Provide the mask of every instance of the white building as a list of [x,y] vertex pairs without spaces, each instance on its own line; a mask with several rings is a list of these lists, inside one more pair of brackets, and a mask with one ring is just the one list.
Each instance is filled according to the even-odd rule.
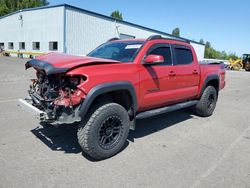
[[[65,4],[61,5],[43,7],[26,9],[9,14],[0,18],[0,46],[3,46],[6,51],[42,52],[48,52],[55,51],[78,55],[85,55],[96,47],[105,42],[110,38],[119,37],[122,39],[127,38],[146,38],[152,35],[161,35],[170,38],[174,38],[172,35],[132,23],[118,20],[107,16],[92,12]],[[204,45],[194,41],[186,39],[192,44],[196,51],[199,60],[202,60],[204,55]]]

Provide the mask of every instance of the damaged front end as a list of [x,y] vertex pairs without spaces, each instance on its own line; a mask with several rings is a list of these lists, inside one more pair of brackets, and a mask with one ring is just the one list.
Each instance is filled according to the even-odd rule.
[[86,77],[81,75],[68,75],[65,73],[59,73],[51,74],[47,75],[45,71],[34,67],[37,71],[36,74],[37,78],[31,80],[32,82],[28,91],[30,98],[25,100],[26,102],[20,101],[26,105],[26,106],[30,104],[40,113],[39,117],[40,121],[47,122],[53,124],[68,124],[81,121],[81,118],[79,114],[79,108],[86,96],[85,92],[79,87],[85,80],[86,82]]

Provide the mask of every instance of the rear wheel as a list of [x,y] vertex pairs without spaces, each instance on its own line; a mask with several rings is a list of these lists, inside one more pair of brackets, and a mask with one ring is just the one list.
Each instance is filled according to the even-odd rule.
[[98,160],[103,159],[110,157],[114,155],[120,151],[124,145],[128,136],[129,130],[129,117],[127,112],[125,108],[118,104],[114,103],[110,103],[97,107],[87,120],[81,123],[80,123],[77,135],[78,135],[78,141],[84,152],[91,157]]
[[216,106],[217,98],[217,93],[216,89],[212,86],[208,86],[204,91],[201,97],[199,102],[197,104],[195,108],[196,108],[196,113],[201,116],[206,117],[210,116],[212,115],[214,110]]

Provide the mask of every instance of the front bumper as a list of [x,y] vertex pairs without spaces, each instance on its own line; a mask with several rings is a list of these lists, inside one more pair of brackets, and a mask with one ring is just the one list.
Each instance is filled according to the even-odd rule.
[[28,112],[34,116],[41,121],[45,121],[49,118],[48,117],[47,113],[37,108],[30,103],[29,102],[29,101],[33,102],[29,99],[24,99],[26,100],[20,99],[18,99],[18,105],[27,112]]
[[54,125],[66,124],[70,124],[81,121],[81,116],[79,115],[79,111],[80,105],[73,110],[69,108],[63,108],[61,111],[60,115],[55,118],[51,118],[51,115],[50,115],[44,111],[43,111],[32,105],[33,103],[32,99],[18,99],[18,105],[27,112],[32,115],[36,118],[42,122],[46,122],[51,124]]

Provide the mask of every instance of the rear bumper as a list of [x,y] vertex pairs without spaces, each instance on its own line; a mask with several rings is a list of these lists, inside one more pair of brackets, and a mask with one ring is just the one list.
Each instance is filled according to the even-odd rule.
[[37,108],[27,101],[30,101],[28,100],[18,99],[18,105],[27,112],[31,114],[35,117],[41,121],[46,121],[48,118],[47,113]]

